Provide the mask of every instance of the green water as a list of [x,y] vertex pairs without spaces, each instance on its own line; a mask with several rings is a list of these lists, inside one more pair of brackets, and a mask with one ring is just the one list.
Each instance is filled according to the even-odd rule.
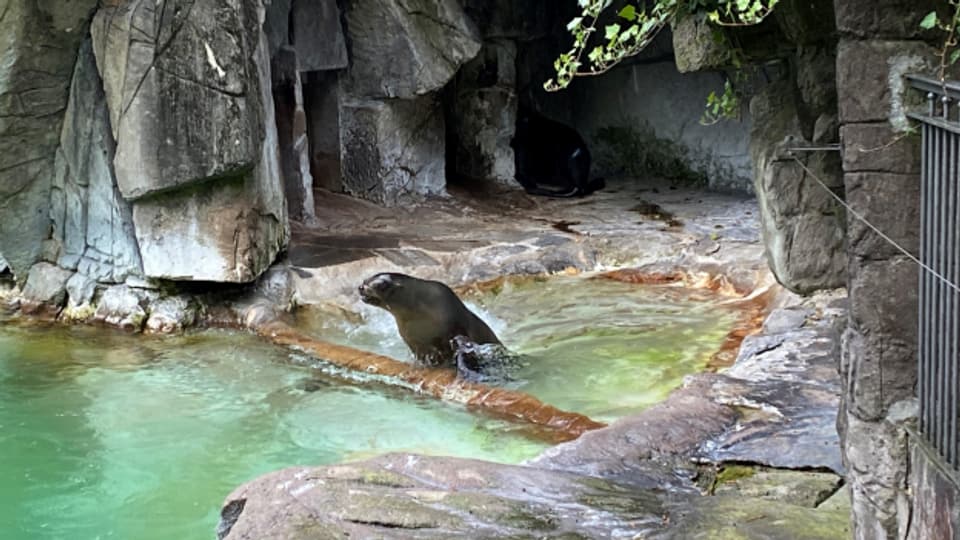
[[[470,457],[516,463],[540,453],[545,445],[520,436],[514,425],[468,413],[462,408],[417,396],[405,389],[355,384],[331,379],[302,364],[303,359],[240,332],[211,331],[176,337],[133,336],[102,329],[0,325],[0,540],[78,539],[185,540],[212,538],[220,504],[234,487],[260,474],[292,465],[321,464],[361,458],[393,450]],[[733,323],[733,315],[712,303],[709,294],[672,287],[643,287],[579,278],[558,278],[545,282],[507,285],[500,291],[466,299],[512,349],[528,354],[531,362],[518,375],[517,386],[554,405],[607,421],[654,404],[681,383],[683,376],[701,369]],[[388,313],[363,305],[363,321],[349,323],[341,318],[303,316],[301,324],[313,334],[402,358],[410,358]]]
[[510,427],[402,390],[368,389],[321,378],[310,369],[293,364],[285,352],[241,333],[213,331],[173,339],[130,336],[101,329],[55,327],[29,330],[9,325],[0,327],[0,538],[7,540],[71,539],[182,540],[213,538],[220,503],[235,486],[262,473],[296,464],[324,464],[396,450],[517,462],[537,454],[544,445],[510,433]]
[[[735,321],[735,313],[720,306],[718,297],[709,291],[672,286],[640,286],[578,276],[556,276],[548,280],[508,282],[498,291],[464,297],[465,303],[486,321],[509,349],[529,355],[528,364],[516,375],[518,388],[562,409],[583,413],[595,419],[608,422],[643,409],[664,399],[671,390],[681,385],[684,376],[702,370],[712,354],[717,351]],[[386,311],[359,304],[360,322],[350,322],[319,314],[303,313],[299,320],[305,332],[405,360],[412,357],[397,333],[394,321]]]

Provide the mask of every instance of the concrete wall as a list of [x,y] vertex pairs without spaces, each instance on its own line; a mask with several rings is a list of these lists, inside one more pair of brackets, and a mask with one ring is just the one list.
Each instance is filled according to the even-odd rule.
[[[632,162],[653,172],[690,180],[697,176],[704,178],[711,189],[753,193],[752,165],[749,150],[750,118],[745,106],[740,120],[727,120],[711,125],[701,125],[707,97],[711,91],[722,92],[725,78],[719,73],[708,71],[682,74],[677,69],[672,58],[652,63],[628,63],[598,77],[580,79],[574,82],[571,91],[574,95],[574,124],[586,138],[596,161],[597,173],[603,175],[618,174]],[[628,135],[632,140],[622,141]]]

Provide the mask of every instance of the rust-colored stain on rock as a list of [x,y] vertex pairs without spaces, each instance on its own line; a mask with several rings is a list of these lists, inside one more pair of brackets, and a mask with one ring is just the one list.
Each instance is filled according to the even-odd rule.
[[525,393],[459,380],[453,370],[412,365],[389,357],[311,338],[302,334],[282,321],[272,321],[254,325],[253,329],[261,336],[276,344],[300,350],[316,358],[350,370],[397,379],[415,387],[421,393],[452,402],[459,403],[497,416],[531,424],[530,434],[553,443],[575,439],[586,431],[606,426],[580,414],[561,410],[546,404]]

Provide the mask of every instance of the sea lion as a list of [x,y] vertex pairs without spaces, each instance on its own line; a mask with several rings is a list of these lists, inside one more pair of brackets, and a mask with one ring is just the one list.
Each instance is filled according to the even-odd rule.
[[515,164],[515,178],[529,194],[559,197],[585,196],[606,186],[602,178],[590,179],[591,156],[585,141],[574,128],[543,116],[530,107],[521,105],[518,109],[515,133],[510,143],[514,152]]
[[486,323],[469,310],[449,287],[440,282],[420,279],[400,273],[379,273],[365,280],[358,288],[362,302],[384,309],[393,315],[402,338],[413,353],[418,362],[429,365],[455,367],[456,361],[453,339],[459,335],[476,344],[501,344],[499,339]]
[[459,377],[467,381],[501,385],[515,381],[512,374],[525,363],[525,358],[521,355],[514,353],[501,344],[490,343],[486,344],[477,344],[461,334],[453,338],[451,345],[455,352],[454,356]]

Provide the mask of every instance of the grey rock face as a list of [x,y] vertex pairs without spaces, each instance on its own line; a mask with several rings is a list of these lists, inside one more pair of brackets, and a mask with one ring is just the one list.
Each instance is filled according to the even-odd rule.
[[838,30],[845,34],[858,37],[902,39],[912,37],[920,37],[923,32],[918,23],[927,14],[938,7],[938,0],[884,0],[880,3],[869,0],[834,0],[833,4]]
[[383,204],[394,205],[401,201],[445,193],[444,122],[442,107],[435,96],[429,95],[409,100],[349,100],[340,102],[341,150],[344,190],[352,195]]
[[355,0],[348,3],[346,17],[352,63],[345,80],[349,95],[356,97],[375,98],[414,98],[442,88],[454,75],[461,65],[475,56],[480,48],[479,34],[457,0]]
[[94,49],[103,81],[117,148],[114,161],[117,183],[123,197],[133,201],[133,217],[145,275],[153,278],[239,282],[251,281],[270,264],[287,240],[286,209],[280,181],[267,45],[260,25],[265,13],[256,0],[222,0],[186,5],[137,1],[101,8],[92,26]]
[[516,45],[511,41],[486,41],[480,54],[461,69],[450,89],[451,95],[447,118],[453,123],[450,127],[456,135],[456,147],[450,150],[453,154],[457,174],[470,179],[484,179],[507,185],[514,185],[515,162],[510,142],[516,127],[517,95],[515,88],[516,82]]
[[[839,99],[839,118],[842,123],[891,122],[896,126],[904,114],[903,102],[906,89],[901,76],[914,72],[923,72],[931,66],[936,54],[932,47],[918,41],[857,41],[847,40],[839,43],[837,55],[837,88]],[[865,11],[876,12],[881,10],[865,7]]]
[[148,314],[143,306],[147,303],[150,294],[143,290],[121,285],[117,285],[106,288],[97,302],[97,307],[93,318],[98,322],[128,330],[140,331]]
[[57,266],[46,262],[41,262],[31,267],[22,294],[21,309],[26,313],[55,316],[66,302],[66,289],[67,283],[73,273]]
[[182,295],[160,298],[150,305],[150,313],[145,324],[145,330],[154,333],[169,333],[181,331],[193,325],[197,317],[197,307],[189,297]]
[[[773,84],[751,100],[751,115],[754,121],[751,131],[751,148],[755,169],[755,184],[760,210],[768,262],[779,282],[791,290],[802,293],[845,285],[846,268],[844,215],[840,206],[802,167],[786,154],[786,147],[804,144],[802,124],[792,93],[785,84]],[[831,189],[841,189],[843,185],[839,160],[826,152],[800,155],[806,167]]]
[[292,40],[302,71],[331,70],[348,67],[348,58],[337,0],[292,0],[291,27]]
[[40,258],[43,241],[49,233],[50,179],[72,72],[75,64],[76,52],[84,36],[90,14],[97,5],[96,0],[82,0],[68,3],[45,1],[10,0],[4,3],[0,20],[0,250],[21,283],[26,279],[29,268]]
[[55,173],[51,195],[51,219],[53,223],[53,237],[60,247],[58,264],[104,283],[121,283],[129,276],[142,276],[140,256],[134,231],[130,204],[121,197],[114,178],[112,161],[114,146],[105,99],[90,44],[87,40],[79,51],[55,164]]
[[854,472],[847,477],[850,484],[852,504],[852,518],[855,525],[855,538],[889,538],[893,532],[900,538],[905,537],[909,520],[909,509],[913,496],[908,490],[908,472],[906,466],[909,454],[908,434],[906,428],[912,423],[913,419],[883,419],[877,422],[860,420],[855,414],[847,414],[845,419],[844,454],[848,469]]
[[693,16],[687,17],[671,25],[673,44],[677,69],[682,73],[692,72],[707,69],[724,67],[730,63],[730,49],[715,39],[714,34],[717,28],[708,22],[705,14],[700,14]]
[[272,62],[273,96],[275,108],[280,160],[289,217],[299,221],[309,221],[315,217],[309,143],[307,136],[307,118],[304,106],[304,94],[300,71],[299,59],[293,49],[285,46],[276,53]]
[[260,31],[256,3],[249,0],[219,0],[186,5],[173,1],[156,2],[139,0],[99,9],[92,25],[94,48],[104,85],[117,146],[115,164],[118,182],[124,197],[133,200],[212,177],[233,177],[249,171],[259,158],[264,122],[255,55]]
[[[291,468],[261,477],[229,494],[217,536],[222,539],[259,538],[330,538],[346,536],[360,538],[495,538],[518,537],[557,538],[605,538],[611,530],[621,531],[624,535],[646,537],[662,531],[668,506],[664,493],[631,489],[608,482],[567,473],[453,458],[392,454],[364,462],[318,468]],[[286,508],[282,517],[273,513],[279,508]]]

